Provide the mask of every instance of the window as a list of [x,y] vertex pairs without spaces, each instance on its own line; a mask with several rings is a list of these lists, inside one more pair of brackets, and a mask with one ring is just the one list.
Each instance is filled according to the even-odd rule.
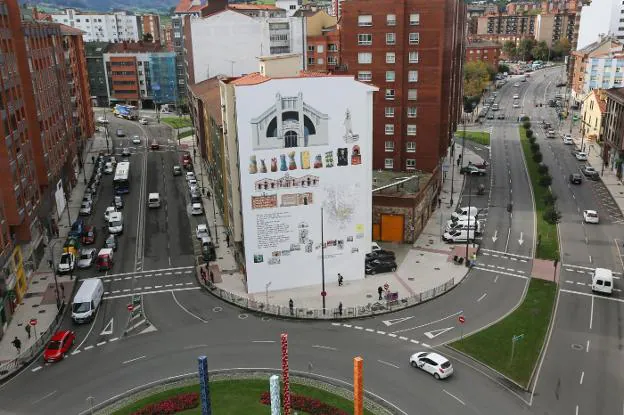
[[361,81],[371,81],[372,79],[372,72],[370,71],[359,71],[358,74],[358,80]]
[[296,10],[296,5],[290,5],[289,8],[291,10]]
[[416,142],[411,141],[406,143],[406,152],[413,153],[417,152],[416,151]]
[[385,99],[388,100],[394,100],[395,98],[395,90],[393,89],[386,89],[385,94]]
[[407,159],[406,162],[406,169],[409,170],[414,170],[416,167],[416,160],[414,159]]
[[419,25],[420,21],[420,14],[418,13],[413,13],[411,14],[410,15],[409,22],[410,22],[409,24],[414,26],[415,25]]
[[417,90],[415,89],[408,89],[408,100],[417,100]]
[[338,50],[338,48],[336,44],[328,44],[328,51],[331,52],[337,52]]
[[419,33],[417,32],[412,32],[414,33],[409,33],[409,44],[412,45],[418,45],[419,43]]
[[394,141],[385,141],[385,151],[388,152],[393,152],[394,150]]
[[366,26],[372,26],[372,15],[359,15],[358,18],[358,25],[363,27]]
[[309,53],[313,53],[315,50],[314,46],[312,45],[313,46],[308,46],[307,50],[308,50]]
[[317,53],[323,53],[324,51],[324,45],[318,45],[317,48]]
[[394,107],[385,107],[385,117],[389,118],[394,117],[395,111]]
[[358,45],[371,45],[372,43],[372,34],[358,34]]
[[419,52],[415,51],[410,51],[408,55],[409,59],[409,63],[418,63],[419,61]]
[[385,135],[393,135],[394,133],[394,125],[392,124],[385,124]]
[[314,65],[315,63],[315,59],[312,57],[308,57],[307,60],[308,65]]
[[322,65],[324,64],[324,59],[322,58],[318,58],[317,60],[317,64]]
[[394,82],[395,80],[395,72],[393,71],[386,71],[385,76],[386,82]]
[[394,160],[391,158],[386,158],[384,161],[384,168],[388,169],[392,169],[393,168]]
[[407,125],[407,135],[410,136],[415,136],[416,134],[416,125],[412,124],[408,124],[410,125]]
[[337,65],[337,62],[336,57],[332,56],[328,56],[327,59],[327,64],[330,65]]
[[395,45],[396,43],[396,34],[394,33],[386,33],[386,44],[389,45]]
[[408,82],[418,82],[418,71],[416,70],[412,70],[408,71]]
[[385,57],[386,62],[391,64],[395,63],[395,53],[393,52],[387,52],[386,55],[386,59]]
[[417,108],[415,107],[408,107],[407,110],[407,117],[410,118],[416,118],[417,116]]
[[386,22],[388,26],[395,26],[396,24],[396,15],[394,14],[390,14],[386,15]]
[[358,63],[361,64],[371,64],[372,62],[372,53],[368,52],[362,52],[358,53]]

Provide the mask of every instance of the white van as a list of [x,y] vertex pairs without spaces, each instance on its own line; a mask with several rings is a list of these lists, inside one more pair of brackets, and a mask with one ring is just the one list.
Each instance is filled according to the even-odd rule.
[[610,269],[600,268],[596,268],[592,276],[592,291],[607,294],[612,294],[613,288],[613,274]]
[[109,214],[108,229],[110,234],[119,234],[123,233],[123,220],[122,213],[120,212],[113,212]]
[[466,242],[468,238],[470,241],[474,241],[475,237],[475,230],[452,230],[449,232],[445,232],[443,235],[443,240],[448,243],[457,243]]
[[451,219],[455,221],[463,217],[468,217],[466,216],[475,217],[478,215],[479,208],[473,206],[469,207],[465,206],[467,207],[461,207],[456,210],[456,211],[452,213],[451,218]]
[[159,193],[149,193],[148,198],[148,207],[151,208],[156,208],[160,207],[161,203],[160,202],[160,198]]
[[102,280],[95,278],[94,278],[84,280],[73,299],[72,306],[72,320],[76,323],[81,323],[91,321],[93,320],[101,302],[104,291]]
[[475,231],[477,235],[481,233],[481,224],[473,216],[469,220],[465,220],[451,221],[453,220],[448,221],[444,232],[449,232],[453,230],[466,230],[470,229]]

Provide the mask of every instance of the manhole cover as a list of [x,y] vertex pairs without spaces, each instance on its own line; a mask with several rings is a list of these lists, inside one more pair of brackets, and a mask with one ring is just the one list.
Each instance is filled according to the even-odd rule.
[[571,346],[573,350],[579,350],[577,351],[583,350],[583,346],[579,344],[572,344]]

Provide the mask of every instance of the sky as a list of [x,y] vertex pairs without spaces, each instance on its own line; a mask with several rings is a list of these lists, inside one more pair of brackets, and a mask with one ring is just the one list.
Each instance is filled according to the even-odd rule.
[[616,0],[592,0],[591,6],[584,6],[582,10],[577,49],[580,49],[598,40],[600,32],[606,34],[609,26],[611,9],[611,2]]

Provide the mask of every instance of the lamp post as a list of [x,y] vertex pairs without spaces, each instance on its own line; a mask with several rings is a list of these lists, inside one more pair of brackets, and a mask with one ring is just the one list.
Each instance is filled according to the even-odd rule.
[[322,288],[321,295],[322,299],[322,303],[323,315],[327,314],[326,313],[326,302],[325,279],[325,269],[324,246],[324,223],[323,207],[321,207],[321,266]]

